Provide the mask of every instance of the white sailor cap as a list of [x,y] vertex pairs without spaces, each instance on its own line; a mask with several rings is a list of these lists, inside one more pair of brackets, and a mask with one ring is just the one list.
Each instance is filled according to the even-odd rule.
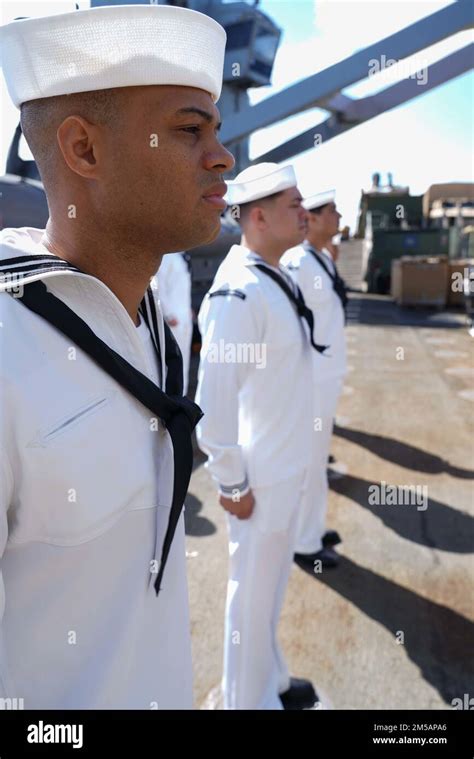
[[309,197],[303,200],[302,205],[306,210],[313,210],[321,207],[330,203],[335,203],[335,190],[327,190],[329,191],[322,192]]
[[185,8],[152,4],[107,6],[42,17],[17,20],[0,27],[0,46],[2,50],[2,66],[9,93],[16,107],[26,101],[81,92],[140,85],[173,85],[199,88],[210,93],[215,103],[221,94],[226,35],[222,26],[207,15]]
[[294,169],[291,165],[280,167],[275,163],[261,163],[249,167],[238,174],[235,179],[227,182],[227,192],[225,198],[228,205],[240,205],[269,196],[297,185]]

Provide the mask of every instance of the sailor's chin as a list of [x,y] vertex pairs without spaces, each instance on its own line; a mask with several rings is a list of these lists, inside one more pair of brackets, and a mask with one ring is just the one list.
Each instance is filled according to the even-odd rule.
[[218,236],[220,232],[221,228],[221,218],[219,215],[216,219],[216,223],[210,232],[208,238],[202,243],[200,244],[205,244],[213,242]]

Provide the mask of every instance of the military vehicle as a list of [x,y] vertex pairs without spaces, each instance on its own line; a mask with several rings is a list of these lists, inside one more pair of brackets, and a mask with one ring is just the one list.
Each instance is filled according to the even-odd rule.
[[379,174],[373,174],[371,190],[361,193],[358,226],[356,236],[363,239],[363,278],[367,284],[367,292],[386,293],[390,291],[392,261],[403,256],[416,256],[437,257],[445,255],[454,258],[460,257],[466,246],[464,228],[474,219],[474,183],[433,184],[423,195],[411,195],[408,187],[395,186],[389,173],[387,184],[381,186]]

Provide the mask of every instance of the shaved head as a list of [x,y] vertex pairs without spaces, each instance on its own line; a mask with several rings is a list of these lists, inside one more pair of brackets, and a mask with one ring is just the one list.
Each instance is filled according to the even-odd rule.
[[257,207],[262,208],[267,208],[281,195],[281,191],[273,194],[260,199],[243,204],[239,205],[239,222],[242,227],[246,225],[250,217],[252,209]]

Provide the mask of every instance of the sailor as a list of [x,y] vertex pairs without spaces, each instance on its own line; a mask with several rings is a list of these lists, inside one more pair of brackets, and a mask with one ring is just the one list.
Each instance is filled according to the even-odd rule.
[[325,528],[328,500],[327,466],[334,419],[346,372],[346,353],[344,329],[347,297],[345,285],[337,270],[336,264],[326,246],[337,233],[341,216],[336,208],[334,191],[325,191],[302,201],[308,212],[308,226],[305,243],[286,252],[282,259],[300,288],[307,303],[314,315],[316,341],[331,346],[323,357],[315,351],[312,355],[314,370],[314,429],[312,437],[313,454],[309,481],[299,519],[296,547],[297,560],[314,567],[314,561],[320,561],[323,568],[335,568],[340,560],[334,548],[341,540],[337,532]]
[[164,256],[156,276],[161,307],[165,320],[169,326],[178,344],[183,358],[184,394],[186,394],[188,387],[191,345],[193,329],[193,321],[191,305],[191,289],[192,285],[190,267],[188,260],[188,254],[183,252],[176,252]]
[[297,511],[308,470],[312,429],[306,406],[312,394],[312,353],[317,349],[312,336],[312,316],[294,282],[278,263],[284,251],[303,240],[307,226],[293,167],[264,163],[244,169],[229,185],[227,198],[233,218],[238,218],[242,231],[241,243],[233,246],[218,269],[213,283],[202,304],[198,319],[203,342],[196,399],[206,413],[197,429],[198,446],[209,456],[207,465],[219,491],[219,501],[227,513],[230,564],[226,606],[223,683],[224,709],[267,709],[300,708],[313,704],[317,697],[310,682],[290,677],[277,640],[277,625],[293,558]]
[[226,34],[210,17],[178,7],[130,5],[98,8],[17,21],[0,28],[4,75],[14,104],[21,109],[22,128],[38,166],[51,212],[46,228],[3,229],[0,264],[1,378],[0,539],[0,697],[22,697],[25,709],[164,709],[192,707],[192,677],[182,507],[192,464],[191,432],[202,411],[182,395],[182,364],[177,346],[163,319],[151,280],[165,252],[190,248],[218,236],[225,188],[220,176],[235,163],[216,136]]

